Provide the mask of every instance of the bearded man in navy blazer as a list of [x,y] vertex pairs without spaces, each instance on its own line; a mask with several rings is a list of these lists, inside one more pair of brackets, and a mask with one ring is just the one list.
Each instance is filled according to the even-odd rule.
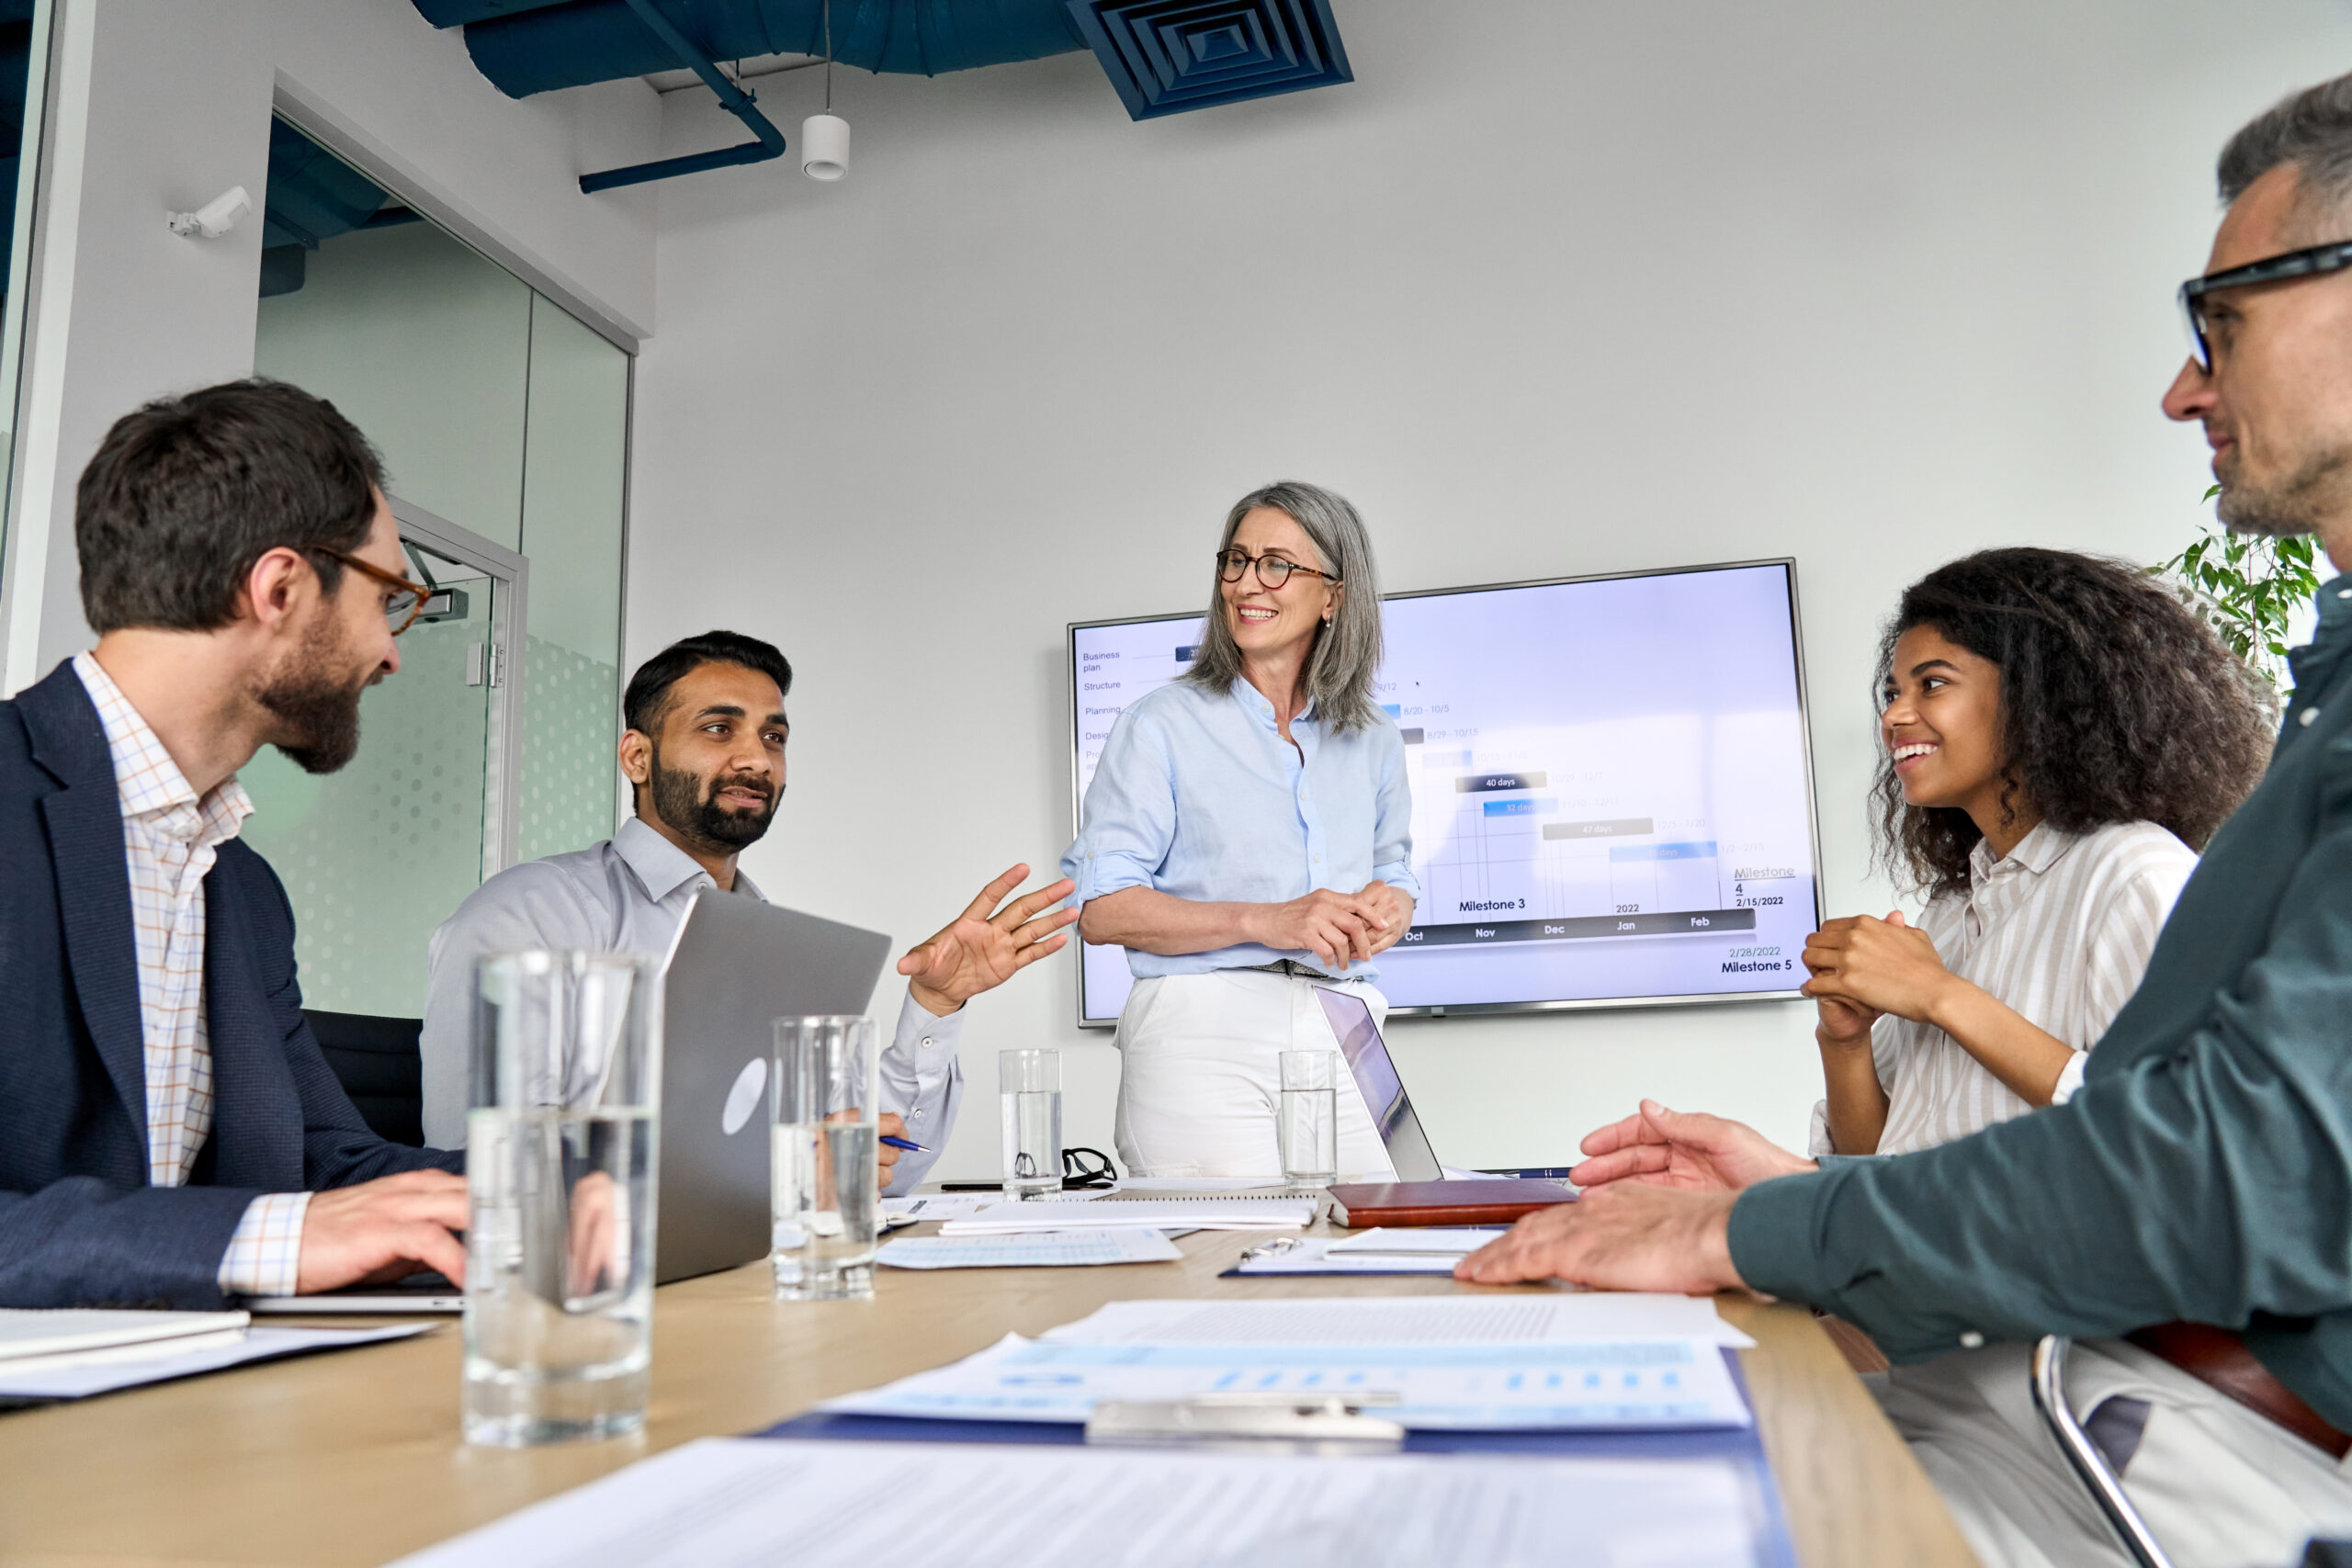
[[219,1307],[226,1295],[300,1293],[403,1276],[420,1264],[462,1278],[466,1195],[461,1155],[393,1145],[368,1131],[322,1058],[301,1012],[290,905],[276,874],[235,835],[251,807],[234,774],[266,743],[315,773],[334,771],[355,754],[363,690],[400,668],[394,638],[413,600],[376,453],[332,405],[284,384],[248,380],[152,403],[118,422],[80,479],[75,523],[83,607],[99,641],[0,707],[0,1305]]

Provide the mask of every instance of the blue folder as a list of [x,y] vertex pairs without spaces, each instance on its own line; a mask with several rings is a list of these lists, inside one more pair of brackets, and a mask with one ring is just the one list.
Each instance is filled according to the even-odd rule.
[[[1696,1459],[1734,1461],[1745,1483],[1755,1568],[1797,1568],[1779,1492],[1756,1426],[1738,1428],[1532,1432],[1408,1431],[1401,1450],[1407,1453],[1521,1453],[1601,1459],[1665,1460]],[[942,1443],[1015,1443],[1083,1447],[1085,1427],[1080,1424],[934,1419],[813,1412],[751,1435],[760,1438],[899,1441]],[[1721,1350],[1742,1399],[1754,1408],[1736,1350]]]

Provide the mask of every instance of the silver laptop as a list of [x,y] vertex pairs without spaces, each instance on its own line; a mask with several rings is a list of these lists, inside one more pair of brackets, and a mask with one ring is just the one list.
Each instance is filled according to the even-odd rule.
[[706,890],[689,907],[666,959],[656,1276],[661,1283],[741,1266],[768,1254],[771,1235],[767,1078],[777,1017],[865,1013],[891,944],[889,937],[728,893]]
[[1431,1181],[1445,1176],[1423,1131],[1367,1004],[1354,994],[1318,987],[1316,991],[1344,1057],[1363,1095],[1399,1181]]

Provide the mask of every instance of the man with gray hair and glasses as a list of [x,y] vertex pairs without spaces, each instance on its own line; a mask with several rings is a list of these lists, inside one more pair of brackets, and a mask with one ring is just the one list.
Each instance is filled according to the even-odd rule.
[[1611,1288],[1700,1292],[1745,1286],[1823,1307],[1864,1327],[1898,1365],[1881,1397],[1988,1565],[2122,1562],[2121,1546],[2033,1409],[2028,1348],[2041,1335],[2075,1336],[2066,1398],[2160,1548],[2182,1566],[2300,1562],[2306,1539],[2352,1530],[2352,76],[2292,96],[2237,133],[2219,161],[2223,216],[2206,273],[2181,289],[2194,350],[2163,402],[2168,416],[2205,427],[2225,523],[2245,533],[2319,536],[2340,575],[2321,588],[2315,639],[2290,657],[2297,687],[2266,780],[2213,840],[2162,933],[2142,985],[2090,1056],[2084,1087],[2068,1101],[1934,1148],[1890,1158],[1802,1160],[1736,1123],[1655,1106],[1586,1140],[1585,1201],[1534,1215],[1462,1265],[1463,1277],[1487,1283],[1551,1277]]

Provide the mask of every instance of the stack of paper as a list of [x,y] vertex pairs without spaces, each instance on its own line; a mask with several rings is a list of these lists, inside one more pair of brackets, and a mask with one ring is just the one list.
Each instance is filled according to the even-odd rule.
[[591,1562],[687,1568],[716,1562],[791,1562],[797,1568],[867,1568],[877,1560],[970,1568],[1026,1568],[1067,1563],[1281,1563],[1289,1568],[1418,1568],[1430,1563],[1638,1562],[1645,1568],[1717,1568],[1780,1562],[1736,1462],[1455,1454],[1340,1459],[1007,1445],[704,1439],[683,1446],[408,1559],[395,1568],[560,1568]]
[[876,1255],[879,1264],[901,1269],[1000,1268],[1080,1266],[1180,1260],[1183,1255],[1162,1232],[1148,1229],[1100,1228],[1044,1233],[991,1234],[973,1236],[933,1235],[900,1237],[883,1243]]
[[1229,1202],[1193,1199],[1159,1201],[1142,1201],[1103,1204],[1081,1201],[1054,1200],[991,1204],[968,1216],[948,1219],[940,1227],[944,1236],[1097,1228],[1247,1230],[1302,1229],[1315,1221],[1313,1201],[1241,1200]]
[[152,1359],[235,1345],[243,1338],[251,1319],[243,1311],[201,1312],[71,1309],[0,1309],[0,1374],[20,1375]]
[[1756,1342],[1719,1317],[1713,1298],[1631,1292],[1592,1292],[1569,1294],[1252,1300],[1137,1300],[1111,1303],[1085,1318],[1046,1331],[1046,1340],[1118,1344],[1400,1345],[1429,1343],[1557,1343],[1695,1337],[1720,1347],[1752,1348]]

